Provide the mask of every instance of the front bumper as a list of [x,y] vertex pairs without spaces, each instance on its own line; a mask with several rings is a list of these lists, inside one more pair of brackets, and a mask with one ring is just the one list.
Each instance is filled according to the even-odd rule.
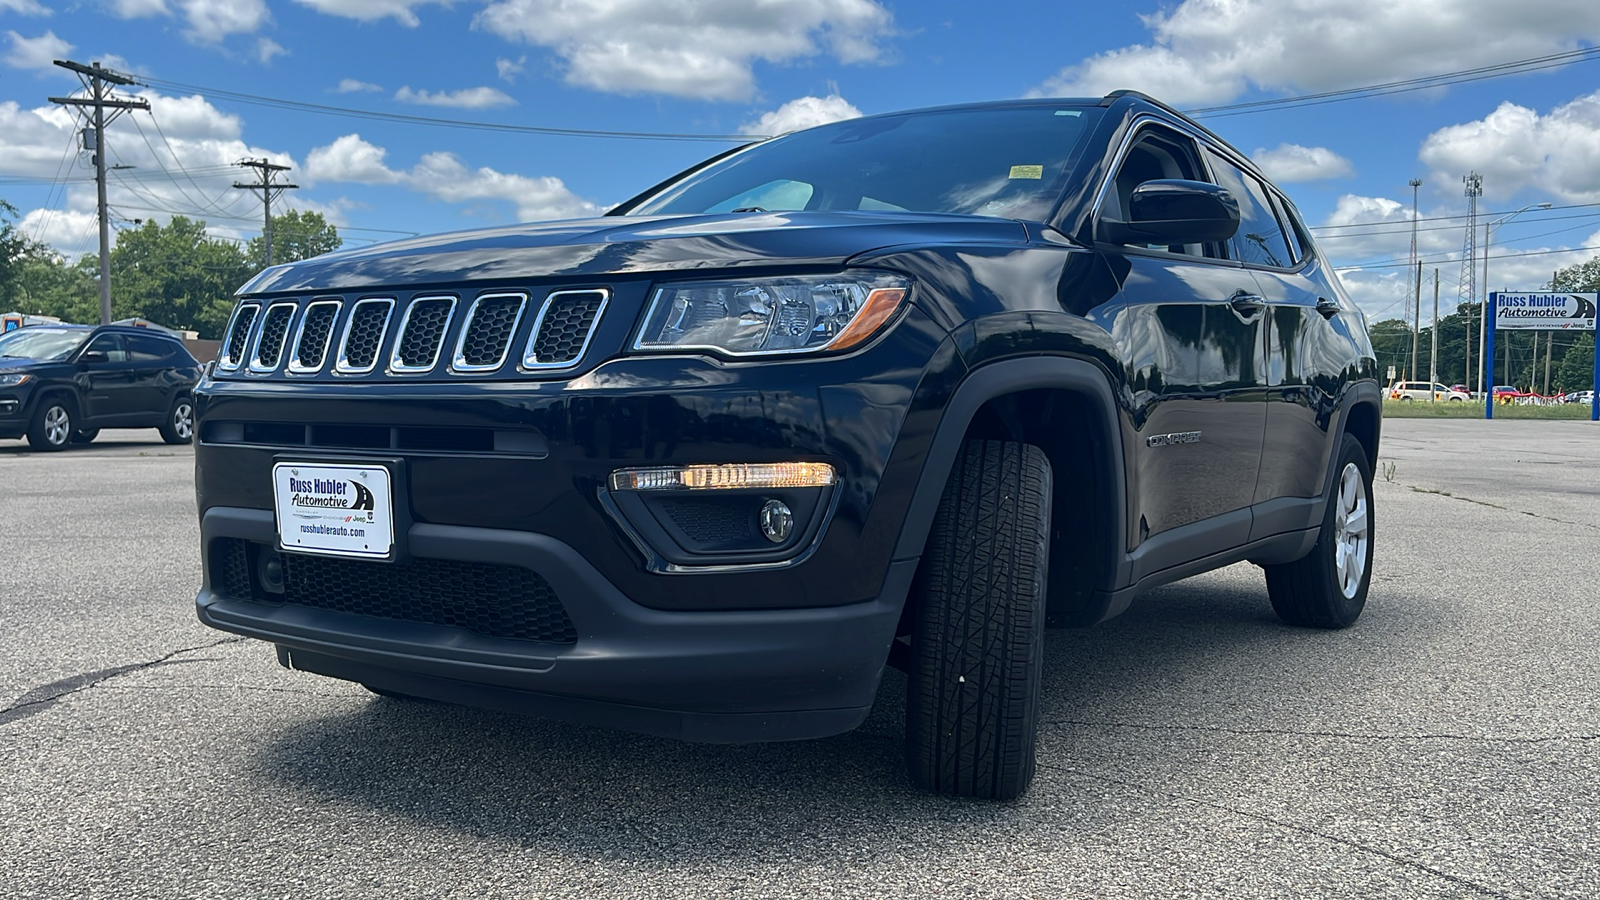
[[[209,563],[197,602],[199,620],[212,627],[276,643],[285,665],[431,699],[519,711],[692,740],[742,742],[813,738],[840,733],[860,725],[871,706],[915,567],[915,560],[893,563],[876,600],[824,608],[688,612],[653,609],[635,603],[571,547],[553,537],[525,532],[423,523],[409,527],[409,545],[414,557],[528,567],[548,581],[570,616],[577,640],[560,644],[487,637],[465,630],[230,597],[220,591]],[[270,544],[277,536],[271,511],[213,506],[201,519],[203,545],[230,538]]]

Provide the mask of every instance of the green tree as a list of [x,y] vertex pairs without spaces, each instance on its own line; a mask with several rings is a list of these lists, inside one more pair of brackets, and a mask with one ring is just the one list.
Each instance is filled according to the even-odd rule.
[[1559,389],[1565,391],[1588,390],[1594,385],[1594,369],[1595,337],[1593,333],[1581,335],[1560,361],[1554,380]]
[[11,220],[16,212],[15,207],[0,199],[0,311],[11,311],[15,306],[20,289],[19,280],[20,268],[30,249],[30,241],[14,228]]
[[175,215],[165,227],[149,220],[139,228],[121,231],[111,257],[113,318],[139,316],[168,327],[198,331],[202,338],[220,338],[233,303],[233,293],[255,271],[238,245],[208,237],[205,223]]
[[[291,210],[285,214],[273,216],[273,264],[280,264],[301,260],[339,249],[343,244],[335,226],[328,223],[320,213]],[[246,254],[253,268],[258,271],[266,266],[265,240],[262,236],[248,241]]]

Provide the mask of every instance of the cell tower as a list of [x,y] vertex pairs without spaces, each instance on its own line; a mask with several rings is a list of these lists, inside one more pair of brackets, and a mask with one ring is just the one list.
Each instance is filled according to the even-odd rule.
[[[1475,264],[1476,246],[1476,230],[1478,198],[1482,195],[1482,176],[1474,171],[1463,177],[1464,191],[1467,201],[1466,227],[1463,247],[1461,271],[1458,290],[1458,304],[1471,304],[1477,301],[1476,268]],[[1464,384],[1473,370],[1471,365],[1472,343],[1470,332],[1466,344],[1466,357],[1464,371]],[[1480,336],[1484,327],[1480,313],[1478,326]],[[1483,389],[1480,383],[1478,389]]]

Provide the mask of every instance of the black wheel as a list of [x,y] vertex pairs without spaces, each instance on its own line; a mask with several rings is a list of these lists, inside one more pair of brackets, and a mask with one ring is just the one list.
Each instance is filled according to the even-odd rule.
[[941,499],[918,574],[907,700],[906,750],[911,779],[921,788],[945,794],[1003,800],[1015,798],[1027,789],[1035,770],[1035,741],[1041,679],[1052,483],[1050,463],[1038,447],[1014,442],[974,440],[965,444]]
[[74,411],[69,402],[59,396],[52,396],[41,399],[30,422],[26,438],[33,450],[50,452],[63,450],[70,444],[74,430]]
[[1281,621],[1292,625],[1333,629],[1351,627],[1362,614],[1370,585],[1373,548],[1373,500],[1370,469],[1365,450],[1356,439],[1347,435],[1342,438],[1335,477],[1317,542],[1309,555],[1295,562],[1264,567],[1271,602]]
[[163,441],[169,444],[187,444],[191,442],[194,432],[194,415],[192,399],[186,396],[177,398],[173,403],[165,419],[159,428]]
[[72,436],[71,441],[74,444],[86,444],[90,443],[98,436],[100,429],[96,428],[86,428],[77,430]]

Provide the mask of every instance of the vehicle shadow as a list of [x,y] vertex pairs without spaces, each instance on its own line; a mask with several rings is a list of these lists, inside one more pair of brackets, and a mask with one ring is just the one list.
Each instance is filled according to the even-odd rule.
[[153,428],[148,439],[138,431],[129,431],[127,437],[121,434],[109,435],[104,433],[95,440],[86,444],[75,443],[60,451],[35,451],[25,438],[11,439],[0,438],[0,458],[29,456],[34,455],[42,456],[61,455],[69,457],[75,454],[98,451],[117,451],[136,455],[140,452],[160,451],[165,452],[189,449],[181,445],[169,445],[162,440]]
[[[1202,684],[1241,667],[1241,660],[1304,659],[1307,644],[1339,641],[1338,635],[1285,628],[1273,617],[1264,592],[1197,581],[1160,589],[1119,619],[1094,629],[1049,631],[1040,738],[1041,765],[1032,793],[1013,804],[972,802],[928,795],[909,785],[903,768],[904,675],[889,671],[870,719],[857,731],[825,740],[740,746],[694,744],[519,716],[377,697],[356,711],[302,722],[281,732],[256,757],[263,777],[333,803],[367,807],[479,838],[604,858],[720,860],[763,853],[804,854],[827,847],[882,848],[961,840],[1046,814],[1060,827],[1092,827],[1105,816],[1068,770],[1120,770],[1134,777],[1141,758],[1156,752],[1142,735],[1098,728],[1087,719],[1208,715],[1178,684]],[[1181,769],[1182,761],[1163,759],[1164,778]]]

